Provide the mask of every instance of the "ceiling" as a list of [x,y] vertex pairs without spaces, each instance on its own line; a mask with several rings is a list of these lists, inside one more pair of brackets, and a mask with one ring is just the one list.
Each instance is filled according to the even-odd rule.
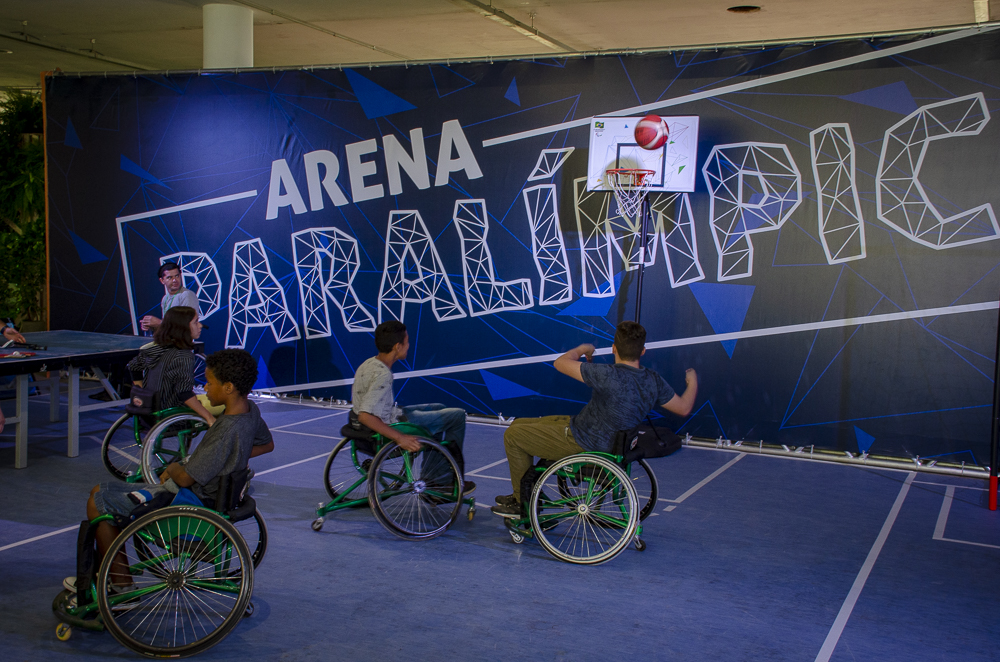
[[[740,43],[918,30],[970,24],[981,20],[1000,18],[1000,0],[672,0],[367,0],[218,0],[250,7],[254,12],[254,65],[264,67],[455,59],[612,50]],[[0,0],[0,87],[38,87],[41,71],[191,70],[202,66],[202,5],[208,3],[195,0]],[[750,13],[733,13],[726,9],[741,2],[756,3],[761,10]]]

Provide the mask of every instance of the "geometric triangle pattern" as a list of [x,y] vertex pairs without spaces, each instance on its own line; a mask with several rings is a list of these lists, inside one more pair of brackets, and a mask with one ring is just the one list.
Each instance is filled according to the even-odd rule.
[[335,227],[306,229],[291,235],[296,272],[304,314],[305,335],[307,339],[329,337],[333,334],[327,300],[332,300],[340,311],[344,327],[350,332],[370,332],[375,330],[374,317],[361,303],[353,287],[353,282],[360,264],[358,243],[356,239]]
[[[754,292],[755,286],[706,283],[694,283],[688,286],[716,334],[734,333],[741,330]],[[721,341],[731,359],[736,345],[736,340]]]
[[521,385],[493,374],[484,370],[479,370],[480,374],[490,393],[491,397],[494,401],[512,398],[538,395],[538,393]]
[[271,271],[263,243],[259,237],[251,240],[236,242],[233,251],[233,271],[229,297],[229,320],[225,347],[230,348],[244,348],[246,344],[246,335],[248,327],[269,327],[278,343],[298,340],[300,336],[295,320],[289,312],[283,290]]
[[67,122],[65,131],[64,142],[65,145],[76,149],[83,149],[83,147],[74,126],[71,118],[67,118]]
[[120,169],[124,171],[137,176],[141,178],[169,189],[169,187],[140,166],[129,159],[124,155],[120,155]]
[[541,280],[538,298],[540,305],[550,305],[567,302],[572,299],[572,279],[556,202],[558,198],[554,184],[545,184],[524,189],[522,192],[532,236],[532,252]]
[[905,115],[909,114],[917,109],[917,105],[904,81],[894,83],[872,88],[848,95],[843,95],[839,97],[841,99]]
[[87,242],[76,234],[70,231],[70,236],[79,256],[82,265],[84,265],[107,260],[108,258]]
[[810,139],[813,172],[816,184],[820,239],[829,265],[866,258],[865,232],[857,186],[855,182],[855,147],[849,125],[829,123],[811,132]]
[[865,432],[856,426],[854,426],[854,430],[859,450],[862,453],[867,453],[875,440],[875,437]]
[[518,106],[522,105],[520,103],[517,85],[516,82],[516,78],[512,78],[512,79],[504,96],[504,98]]
[[800,173],[785,144],[749,142],[714,146],[702,169],[710,195],[710,222],[718,255],[718,281],[752,277],[753,263],[753,246],[749,234],[776,230],[788,219],[802,201],[802,185]]
[[180,267],[183,285],[194,292],[198,299],[200,319],[206,319],[221,308],[221,281],[218,270],[213,260],[205,252],[180,252],[160,257],[160,263],[173,262],[177,263]]
[[609,211],[609,201],[611,196],[587,190],[587,177],[574,179],[574,206],[576,215],[581,261],[581,293],[583,297],[613,297],[615,293],[611,255],[611,242],[606,229],[606,223]]
[[706,278],[699,260],[692,210],[688,193],[661,193],[654,196],[649,209],[656,219],[654,233],[659,234],[663,247],[671,289],[702,280]]
[[475,85],[475,82],[442,65],[429,65],[429,69],[435,89],[439,98],[441,98]]
[[527,181],[535,181],[551,177],[558,171],[575,149],[575,147],[568,147],[556,149],[543,149],[539,156],[535,167]]
[[257,370],[258,368],[258,376],[256,381],[252,388],[256,390],[274,388],[276,384],[270,374],[266,364],[263,359],[263,355],[258,358]]
[[362,76],[351,69],[344,69],[345,73],[353,91],[365,114],[368,119],[373,119],[416,108],[415,106],[386,89]]
[[497,280],[492,258],[487,242],[489,225],[485,199],[469,200],[456,200],[453,215],[453,220],[459,235],[463,253],[463,276],[466,295],[470,313],[473,317],[505,311],[523,310],[533,306],[531,280],[526,278],[505,282]]
[[885,132],[876,180],[876,205],[879,219],[918,243],[937,250],[998,239],[1000,232],[992,205],[988,203],[945,217],[931,201],[919,179],[920,171],[930,143],[954,137],[979,135],[991,117],[982,92],[961,97],[923,106],[890,128]]

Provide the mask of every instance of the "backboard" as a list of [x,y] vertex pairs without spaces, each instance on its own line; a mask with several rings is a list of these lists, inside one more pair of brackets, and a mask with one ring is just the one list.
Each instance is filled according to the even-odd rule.
[[699,120],[698,116],[663,116],[669,128],[669,139],[663,147],[655,150],[644,150],[636,144],[634,136],[635,123],[642,117],[596,116],[591,120],[588,165],[587,191],[611,191],[605,176],[606,170],[614,168],[640,168],[654,171],[650,192],[694,192],[696,169],[696,156]]

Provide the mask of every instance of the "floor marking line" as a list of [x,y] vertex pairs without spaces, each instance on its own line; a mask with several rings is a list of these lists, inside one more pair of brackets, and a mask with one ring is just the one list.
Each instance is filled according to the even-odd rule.
[[75,530],[79,530],[79,525],[75,525],[61,529],[10,544],[0,547],[0,552],[26,544],[64,533]]
[[271,432],[278,432],[284,434],[289,434],[322,438],[329,439],[339,439],[341,438],[339,434],[334,436],[318,434],[319,433],[310,433],[298,431],[286,430],[278,430],[276,429]]
[[941,541],[950,542],[969,545],[989,548],[996,549],[1000,549],[1000,546],[985,543],[981,543],[970,541],[946,538],[940,538]]
[[914,484],[945,487],[950,487],[958,489],[964,489],[978,491],[988,491],[988,488],[962,485],[950,485],[946,483],[942,483],[929,481],[914,481]]
[[269,428],[273,431],[278,430],[283,430],[283,428],[294,426],[325,419],[345,413],[346,413],[346,409],[345,411],[340,411],[318,417],[295,422],[272,428]]
[[667,499],[665,498],[657,500],[664,500],[674,504],[681,503],[724,472],[737,462],[746,457],[747,453],[740,453],[724,465],[705,478],[676,499]]
[[509,482],[509,478],[506,478],[494,476],[484,475],[473,473],[466,473],[465,476],[468,477],[474,477],[480,479],[489,479],[502,481]]
[[905,480],[885,521],[882,528],[856,578],[849,593],[842,606],[819,652],[815,658],[816,662],[829,662],[848,620],[892,528],[916,474],[915,472],[910,472]]
[[318,455],[317,455],[294,462],[254,473],[254,477],[261,476],[276,471],[294,466],[322,458],[327,457],[330,453],[323,453]]
[[946,527],[948,518],[952,504],[955,490],[953,486],[948,486],[945,493],[936,523],[933,535],[933,540],[940,540],[944,539],[944,534]]
[[504,459],[499,460],[492,463],[479,468],[471,472],[471,474],[476,474],[481,471],[484,471],[488,469],[492,468],[508,461],[505,457]]

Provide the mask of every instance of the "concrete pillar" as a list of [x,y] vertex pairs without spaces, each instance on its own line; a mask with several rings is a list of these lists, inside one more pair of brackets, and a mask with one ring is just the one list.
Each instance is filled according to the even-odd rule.
[[223,4],[205,4],[203,8],[203,69],[220,69],[249,68],[253,67],[253,10],[242,6]]

